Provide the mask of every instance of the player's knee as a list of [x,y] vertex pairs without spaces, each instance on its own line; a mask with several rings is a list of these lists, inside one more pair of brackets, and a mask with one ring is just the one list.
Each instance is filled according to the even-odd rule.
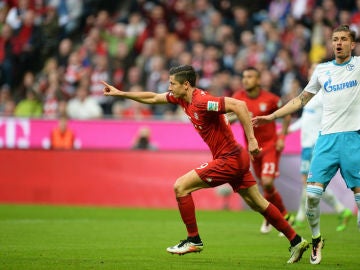
[[312,186],[308,186],[307,189],[307,208],[312,208],[317,207],[320,202],[323,192],[322,187]]
[[270,191],[274,188],[274,182],[273,178],[267,177],[263,177],[261,180],[261,182],[263,189]]
[[187,194],[185,188],[184,190],[184,185],[182,185],[181,181],[178,179],[175,183],[173,187],[174,191],[174,192],[177,198],[178,197],[183,196]]

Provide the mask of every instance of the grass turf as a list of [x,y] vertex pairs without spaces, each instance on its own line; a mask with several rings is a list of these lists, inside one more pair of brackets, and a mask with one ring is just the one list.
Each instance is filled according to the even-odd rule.
[[[204,252],[182,256],[168,254],[164,248],[175,244],[186,237],[185,229],[176,210],[131,209],[113,208],[47,206],[0,205],[0,269],[130,269],[188,269],[206,270],[211,269],[308,269],[312,267],[319,269],[357,269],[360,250],[359,240],[360,234],[356,227],[356,217],[352,218],[348,227],[343,233],[334,231],[338,221],[337,215],[323,214],[321,220],[323,237],[326,239],[322,263],[313,267],[309,263],[310,250],[306,251],[301,261],[292,265],[285,264],[290,254],[287,249],[289,245],[286,238],[280,238],[274,229],[269,235],[261,235],[258,230],[262,221],[261,216],[251,211],[232,212],[226,211],[197,211],[197,217],[202,239],[204,243]],[[306,227],[297,231],[310,241],[310,230]]]

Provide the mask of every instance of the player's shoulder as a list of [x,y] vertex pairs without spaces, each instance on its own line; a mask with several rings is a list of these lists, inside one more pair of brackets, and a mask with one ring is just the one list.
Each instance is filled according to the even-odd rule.
[[246,92],[243,90],[239,90],[235,92],[232,96],[232,97],[236,99],[240,99],[246,97]]
[[277,100],[276,101],[280,99],[281,98],[277,95],[267,90],[263,89],[262,89],[260,93],[260,97],[264,99],[264,98],[273,100]]

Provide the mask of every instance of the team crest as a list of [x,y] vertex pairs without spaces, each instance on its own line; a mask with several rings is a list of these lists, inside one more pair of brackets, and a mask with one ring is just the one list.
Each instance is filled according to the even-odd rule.
[[260,103],[259,106],[259,108],[261,112],[265,112],[267,108],[267,104],[265,103]]
[[352,64],[348,64],[347,66],[346,64],[346,70],[351,71],[356,67]]

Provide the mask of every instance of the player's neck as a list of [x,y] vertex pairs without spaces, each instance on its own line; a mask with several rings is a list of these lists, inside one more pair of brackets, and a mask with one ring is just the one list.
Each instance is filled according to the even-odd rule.
[[336,64],[343,64],[349,62],[351,59],[351,55],[349,55],[349,56],[345,58],[341,58],[337,57],[335,59]]
[[253,98],[254,98],[258,97],[260,93],[260,88],[258,87],[254,87],[256,88],[248,89],[247,88],[246,92],[248,96],[248,97]]
[[189,103],[191,103],[194,90],[196,89],[192,87],[188,89],[186,95],[184,96],[184,100]]

